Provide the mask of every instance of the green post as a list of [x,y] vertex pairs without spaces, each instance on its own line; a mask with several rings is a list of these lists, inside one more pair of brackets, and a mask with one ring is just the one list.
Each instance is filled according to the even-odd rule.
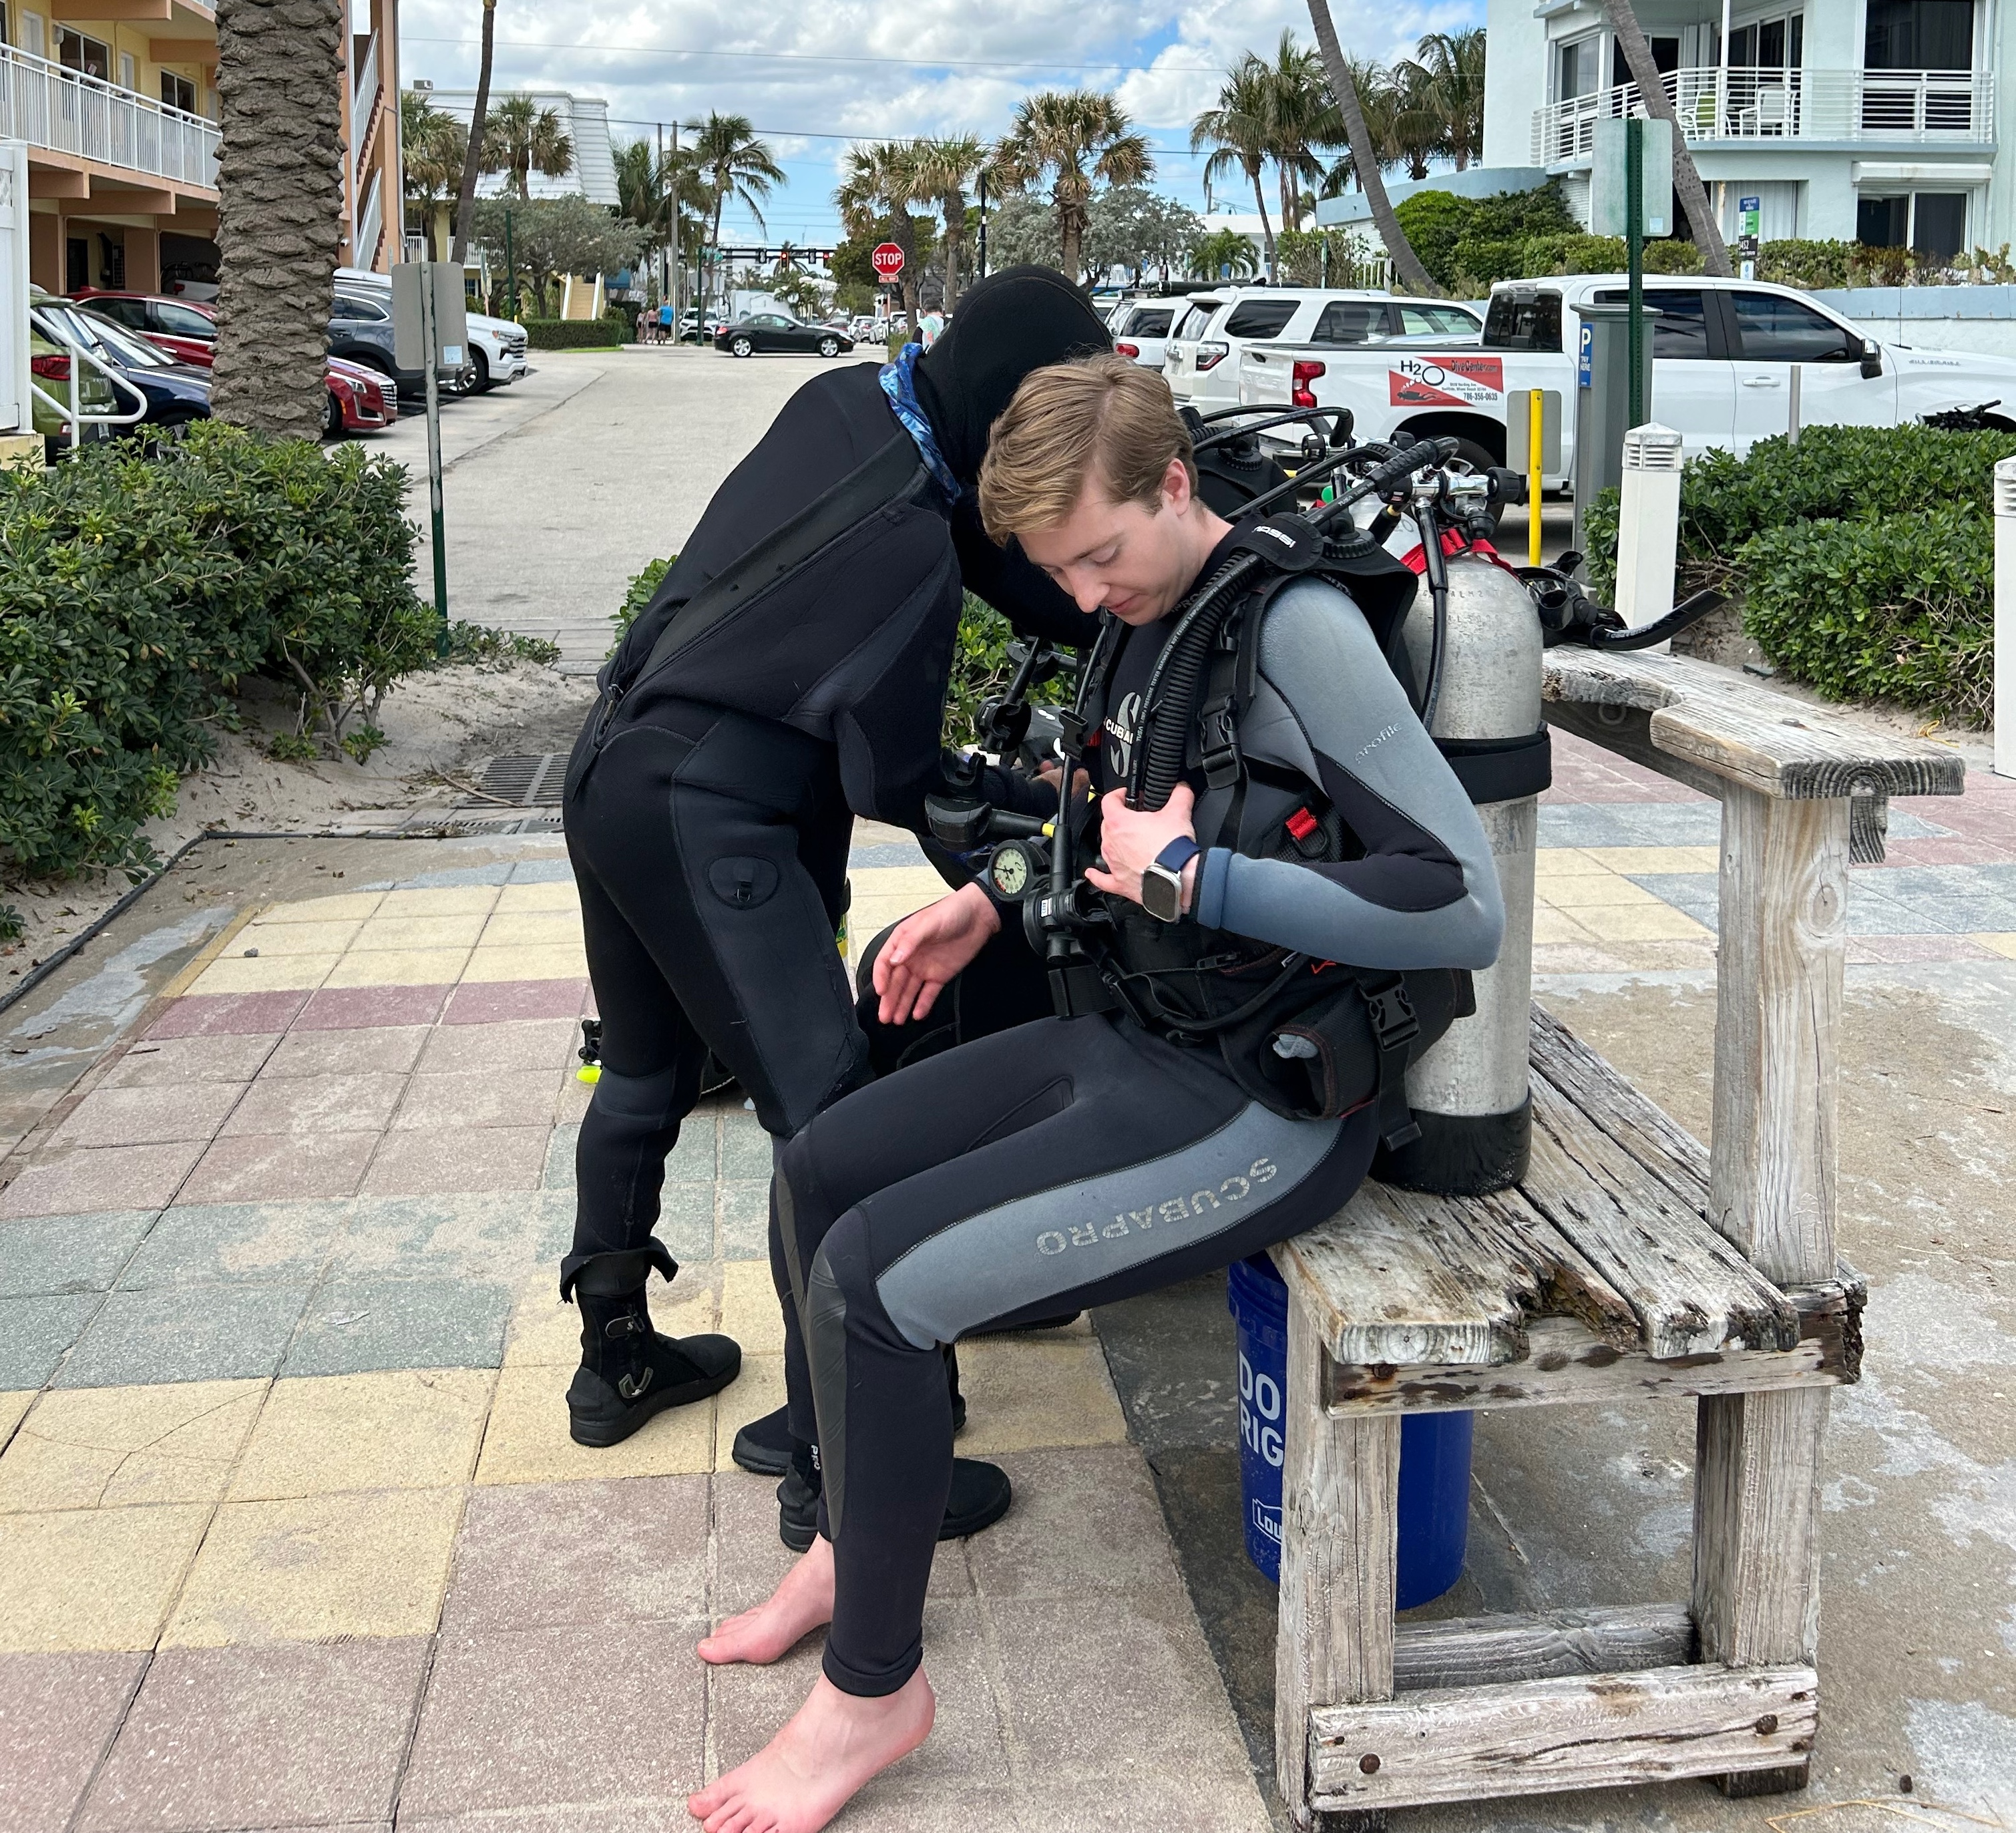
[[424,262],[420,269],[423,344],[425,372],[425,407],[427,436],[431,545],[435,606],[438,619],[436,643],[437,654],[444,657],[448,653],[448,617],[438,392],[439,341],[434,287],[435,263]]
[[509,315],[516,322],[519,315],[519,304],[516,280],[513,232],[512,214],[507,206],[505,213],[505,250],[507,270],[507,290],[509,296]]
[[1628,330],[1629,425],[1635,427],[1646,423],[1643,300],[1643,161],[1642,120],[1633,115],[1625,121],[1625,203],[1629,314]]

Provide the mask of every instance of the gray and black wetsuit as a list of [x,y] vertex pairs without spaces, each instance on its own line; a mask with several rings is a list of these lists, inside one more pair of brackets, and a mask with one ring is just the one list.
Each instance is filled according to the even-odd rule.
[[[1213,1052],[1168,1042],[1122,1017],[1044,1018],[951,1050],[872,1083],[824,1112],[783,1150],[773,1189],[774,1222],[806,1334],[838,1590],[824,1671],[844,1691],[877,1695],[901,1687],[920,1662],[922,1604],[952,1469],[952,1421],[938,1346],[981,1329],[1113,1302],[1229,1263],[1316,1224],[1347,1201],[1370,1165],[1377,1131],[1370,1107],[1330,1121],[1291,1121],[1249,1098]],[[1468,798],[1426,735],[1354,603],[1332,586],[1311,579],[1276,597],[1261,636],[1259,690],[1240,731],[1251,763],[1302,776],[1343,818],[1359,856],[1319,865],[1209,850],[1200,872],[1197,917],[1208,926],[1323,959],[1384,968],[1485,967],[1496,958],[1504,914],[1489,844]],[[1129,633],[1110,681],[1112,715],[1095,758],[1106,788],[1124,781],[1131,709],[1169,625]],[[794,1430],[808,1437],[804,1393],[792,1393]]]

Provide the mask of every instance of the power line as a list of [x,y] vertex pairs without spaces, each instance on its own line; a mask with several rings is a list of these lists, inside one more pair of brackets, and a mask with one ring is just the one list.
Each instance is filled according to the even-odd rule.
[[[867,144],[888,144],[920,137],[916,135],[883,135],[832,132],[790,128],[753,128],[751,132],[776,137],[844,141]],[[1149,150],[1161,156],[1201,158],[1211,157],[1212,149],[1162,146],[1150,143]],[[653,127],[660,124],[654,118],[604,117],[610,124]]]
[[[1217,67],[1132,63],[1118,60],[1096,63],[1075,63],[1038,59],[992,60],[921,56],[904,58],[855,54],[796,53],[574,42],[497,40],[496,45],[512,49],[693,58],[722,58],[759,61],[895,66],[916,70],[947,68],[1139,73],[1164,71],[1224,75]],[[462,38],[434,37],[401,33],[403,43],[430,43],[474,49],[481,41]]]

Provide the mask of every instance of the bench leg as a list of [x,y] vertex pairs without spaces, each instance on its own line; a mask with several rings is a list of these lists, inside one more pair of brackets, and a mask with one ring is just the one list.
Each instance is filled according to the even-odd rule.
[[[1815,1661],[1820,1597],[1818,1496],[1821,1446],[1831,1394],[1827,1388],[1813,1388],[1704,1398],[1698,1403],[1693,1605],[1701,1660],[1744,1666]],[[1809,1765],[1718,1777],[1726,1794],[1748,1797],[1804,1788]]]
[[[1397,1494],[1400,1431],[1399,1415],[1345,1421],[1330,1420],[1323,1410],[1322,1342],[1291,1285],[1288,1320],[1281,1559],[1276,1655],[1276,1756],[1278,1784],[1294,1826],[1308,1830],[1315,1823],[1308,1806],[1309,1712],[1312,1705],[1382,1700],[1393,1696]],[[1381,1815],[1323,1816],[1327,1832],[1375,1833]]]

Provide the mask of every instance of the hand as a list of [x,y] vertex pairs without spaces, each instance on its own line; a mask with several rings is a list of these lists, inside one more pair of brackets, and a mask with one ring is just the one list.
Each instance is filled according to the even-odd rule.
[[977,884],[970,884],[902,920],[873,961],[873,982],[879,998],[878,1017],[883,1024],[900,1024],[927,1016],[942,988],[974,959],[1000,927],[1000,919],[991,900]]
[[[1110,790],[1101,803],[1101,850],[1106,866],[1087,870],[1087,880],[1098,888],[1139,904],[1143,872],[1172,840],[1186,836],[1193,837],[1193,792],[1187,784],[1179,783],[1166,806],[1157,811],[1137,811],[1127,807],[1123,790]],[[1182,909],[1186,913],[1191,908],[1199,858],[1193,857],[1182,873]]]
[[[1059,787],[1062,768],[1055,758],[1046,760],[1039,766],[1036,774],[1039,780],[1048,785],[1053,792]],[[1090,786],[1089,774],[1084,768],[1078,768],[1074,771],[1073,797],[1082,797],[1089,792]]]

